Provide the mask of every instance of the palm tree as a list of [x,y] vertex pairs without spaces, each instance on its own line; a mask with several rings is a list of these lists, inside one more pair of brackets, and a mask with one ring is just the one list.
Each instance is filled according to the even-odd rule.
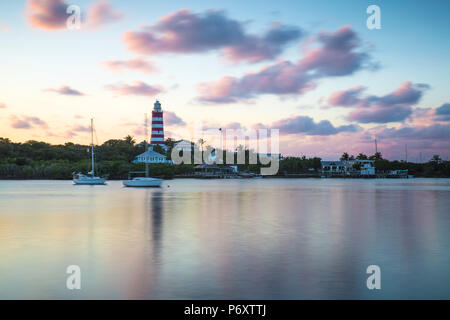
[[343,161],[348,161],[350,157],[348,153],[346,152],[344,152],[341,157],[340,160]]
[[367,155],[363,154],[364,153],[359,153],[357,157],[356,158],[356,159],[361,160],[366,160],[368,159]]
[[382,154],[380,152],[376,152],[376,153],[368,158],[371,160],[382,160],[383,158],[382,159]]
[[441,163],[442,160],[439,155],[433,155],[432,159],[429,161],[437,163]]
[[129,135],[127,135],[124,139],[126,143],[131,144],[129,145],[134,145],[136,141],[135,141],[134,137],[133,137]]

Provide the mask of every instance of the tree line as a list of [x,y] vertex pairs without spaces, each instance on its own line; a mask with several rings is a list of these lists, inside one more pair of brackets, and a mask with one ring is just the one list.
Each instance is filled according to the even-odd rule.
[[374,160],[374,165],[377,172],[385,172],[395,170],[402,170],[407,169],[409,174],[419,177],[450,177],[450,162],[442,160],[439,155],[433,155],[431,159],[424,163],[418,163],[402,161],[396,161],[398,160],[391,161],[383,158],[381,152],[376,152],[374,155],[368,156],[362,153],[355,156],[344,152],[340,158],[341,161],[362,160]]
[[[44,142],[31,140],[23,143],[13,142],[7,138],[0,138],[0,179],[72,179],[72,172],[88,172],[90,168],[90,159],[89,146],[69,142],[64,144],[54,145]],[[127,179],[129,171],[144,171],[144,164],[132,163],[136,156],[146,151],[144,143],[137,143],[133,137],[128,136],[122,139],[111,139],[95,147],[96,161],[96,174],[106,176],[110,179]],[[436,177],[450,177],[450,165],[448,161],[444,161],[437,155],[425,163],[416,163],[383,159],[381,152],[368,156],[361,153],[355,156],[345,153],[341,156],[341,160],[366,159],[375,160],[376,170],[386,171],[391,170],[408,169],[410,174],[417,176]],[[316,173],[320,172],[322,160],[318,157],[308,158],[304,157],[284,157],[279,164],[279,175],[291,174]],[[191,163],[178,165],[162,164],[150,164],[150,175],[156,177],[171,178],[177,175],[189,174],[194,172],[193,151]],[[258,164],[249,164],[253,150],[248,150],[239,145],[233,156],[236,164],[238,151],[245,151],[245,163],[238,166],[239,171],[260,173],[261,165],[258,160]],[[165,155],[171,160],[171,149],[174,145],[175,141],[169,138],[164,143],[170,148],[166,151],[159,146],[154,146],[154,151]],[[198,142],[197,148],[211,153],[211,146],[203,147],[203,143]]]
[[[6,138],[0,138],[0,179],[72,179],[72,172],[88,172],[91,166],[90,157],[90,146],[77,144],[69,142],[61,145],[54,145],[44,142],[31,140],[23,143],[13,142]],[[98,146],[95,146],[96,174],[106,176],[110,179],[127,179],[129,171],[144,171],[144,164],[136,164],[132,163],[136,156],[144,152],[145,148],[144,143],[137,143],[133,137],[128,136],[123,139],[111,139]],[[166,164],[150,164],[150,174],[156,177],[171,178],[176,174],[180,174],[194,169],[187,165],[173,166]]]

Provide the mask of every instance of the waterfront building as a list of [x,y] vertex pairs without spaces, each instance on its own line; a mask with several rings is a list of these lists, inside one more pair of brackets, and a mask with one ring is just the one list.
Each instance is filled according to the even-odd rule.
[[237,166],[235,169],[233,166],[223,165],[219,166],[215,164],[207,164],[203,163],[205,164],[200,164],[195,166],[194,168],[195,172],[195,175],[201,177],[223,177],[223,176],[236,174],[237,170]]
[[321,161],[322,170],[322,174],[345,174],[348,170],[348,165],[343,161]]
[[356,160],[342,161],[321,161],[322,170],[322,175],[327,176],[334,176],[332,175],[341,176],[375,176],[375,171],[374,160],[364,160],[354,159]]
[[170,163],[170,161],[168,161],[166,156],[149,149],[149,150],[137,156],[133,162],[134,163],[152,163],[150,164],[159,163]]
[[196,148],[194,144],[188,141],[184,140],[177,141],[179,142],[174,143],[174,145],[173,149],[179,151],[192,151],[192,147],[194,146]]
[[357,172],[359,169],[359,174],[363,176],[373,176],[375,175],[375,171],[374,160],[361,160],[355,159],[357,160],[352,160],[348,161],[349,164],[351,168],[357,168]]

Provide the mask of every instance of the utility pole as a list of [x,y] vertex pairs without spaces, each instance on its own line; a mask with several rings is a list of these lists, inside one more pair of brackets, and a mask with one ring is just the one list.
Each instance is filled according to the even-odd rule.
[[91,118],[91,162],[92,172],[92,176],[93,178],[95,174],[94,163],[94,145],[93,136],[94,132],[93,123],[93,118]]
[[377,147],[377,141],[375,137],[375,154],[379,153],[378,152]]
[[405,161],[407,164],[408,160],[407,145],[408,144],[405,144]]

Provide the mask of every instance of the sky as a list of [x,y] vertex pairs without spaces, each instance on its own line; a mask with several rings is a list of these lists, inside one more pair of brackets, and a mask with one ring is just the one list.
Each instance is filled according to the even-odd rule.
[[[160,99],[164,113],[166,137],[184,138],[199,121],[204,127],[249,129],[254,128],[280,129],[280,153],[295,156],[318,156],[329,160],[338,158],[344,152],[374,154],[374,139],[385,158],[403,160],[407,146],[409,161],[428,161],[435,153],[446,159],[450,154],[450,87],[448,79],[450,48],[450,1],[419,1],[299,1],[155,1],[54,0],[0,1],[0,136],[15,141],[37,140],[52,143],[89,143],[89,120],[94,117],[97,143],[130,135],[141,141],[144,137],[143,122],[144,113],[150,112],[156,99]],[[370,15],[365,11],[370,4],[380,7],[380,29],[368,29],[366,22]],[[78,6],[81,11],[80,29],[68,29],[67,22],[71,15],[66,12],[68,5]]]

